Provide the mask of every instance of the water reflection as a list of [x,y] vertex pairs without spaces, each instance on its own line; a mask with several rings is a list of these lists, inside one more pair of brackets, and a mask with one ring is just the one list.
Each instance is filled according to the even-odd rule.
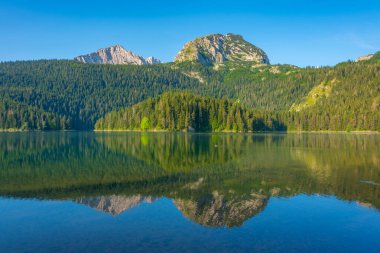
[[178,209],[186,217],[201,225],[215,227],[230,227],[242,225],[245,221],[264,210],[272,196],[286,197],[302,194],[316,194],[331,195],[345,201],[355,201],[366,207],[380,209],[380,135],[322,134],[253,135],[224,134],[114,133],[59,133],[36,133],[0,134],[0,195],[5,197],[49,199],[66,199],[113,215],[117,215],[142,203],[151,203],[156,199],[162,197],[171,198]]
[[118,215],[129,209],[130,209],[139,205],[142,203],[152,203],[155,199],[151,197],[145,197],[140,195],[126,196],[110,195],[112,196],[89,197],[82,197],[76,200],[77,203],[83,204],[96,209],[112,215]]

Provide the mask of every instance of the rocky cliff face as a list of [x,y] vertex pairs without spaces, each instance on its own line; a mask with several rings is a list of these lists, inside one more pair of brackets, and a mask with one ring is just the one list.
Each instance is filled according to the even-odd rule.
[[186,43],[182,50],[177,55],[175,58],[175,62],[195,61],[205,65],[212,65],[216,63],[222,63],[228,61],[237,62],[242,61],[246,61],[259,63],[270,64],[269,59],[265,52],[261,49],[244,40],[242,36],[231,34],[224,35],[220,34],[212,34],[206,36],[200,37],[190,42]]
[[159,60],[152,57],[144,58],[126,49],[119,45],[109,47],[100,49],[93,53],[88,54],[79,56],[74,58],[75,60],[86,63],[101,64],[124,64],[139,65],[156,64],[161,62]]
[[109,213],[113,215],[117,215],[121,213],[142,203],[152,203],[155,199],[151,197],[145,197],[141,195],[135,195],[126,197],[122,196],[111,195],[111,196],[90,197],[86,197],[82,198],[76,200],[77,203],[83,204],[104,212]]

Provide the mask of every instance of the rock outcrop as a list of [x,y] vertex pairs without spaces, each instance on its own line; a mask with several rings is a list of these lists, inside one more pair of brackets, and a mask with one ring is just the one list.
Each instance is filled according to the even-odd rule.
[[367,55],[361,56],[356,59],[356,63],[357,62],[368,60],[372,58],[373,58],[374,54],[369,54]]
[[130,51],[119,45],[109,47],[100,49],[93,53],[88,54],[79,56],[74,58],[76,60],[84,63],[103,64],[121,64],[142,65],[146,65],[157,64],[161,62],[159,60],[152,57],[145,58]]
[[242,36],[229,33],[228,35],[216,34],[212,34],[197,38],[196,39],[185,44],[185,45],[175,58],[175,62],[195,61],[205,65],[211,65],[228,61],[235,62],[255,62],[259,64],[270,64],[269,59],[265,52],[261,49],[244,40]]

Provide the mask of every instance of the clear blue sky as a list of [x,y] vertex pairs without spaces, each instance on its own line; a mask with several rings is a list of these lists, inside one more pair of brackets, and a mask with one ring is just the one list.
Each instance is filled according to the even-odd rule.
[[380,0],[299,0],[289,1],[281,0],[263,1],[221,0],[217,1],[199,0],[184,1],[178,0],[133,1],[63,0],[0,0],[0,61],[38,59],[72,58],[78,55],[91,52],[102,47],[119,44],[145,57],[152,55],[164,61],[171,61],[184,43],[198,36],[213,33],[226,33],[230,32],[243,35],[245,39],[260,47],[268,53],[272,63],[288,63],[301,66],[312,65],[332,65],[365,54],[380,51]]

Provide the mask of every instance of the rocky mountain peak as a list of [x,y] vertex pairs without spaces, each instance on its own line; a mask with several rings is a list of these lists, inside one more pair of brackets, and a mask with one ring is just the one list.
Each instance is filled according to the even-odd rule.
[[182,50],[177,55],[175,58],[175,62],[195,61],[205,65],[212,65],[216,63],[222,63],[227,61],[238,62],[254,62],[258,63],[269,64],[269,59],[265,52],[261,49],[248,42],[240,35],[230,33],[226,35],[220,34],[212,34],[200,37],[185,44]]
[[158,64],[162,62],[160,60],[155,58],[151,56],[149,58],[148,56],[145,60],[147,64]]
[[74,58],[76,60],[84,63],[103,64],[121,64],[142,65],[147,65],[160,63],[159,60],[152,57],[149,57],[146,59],[139,55],[138,55],[131,51],[126,49],[120,45],[116,45],[109,47],[100,49],[93,53],[88,54],[79,56]]

